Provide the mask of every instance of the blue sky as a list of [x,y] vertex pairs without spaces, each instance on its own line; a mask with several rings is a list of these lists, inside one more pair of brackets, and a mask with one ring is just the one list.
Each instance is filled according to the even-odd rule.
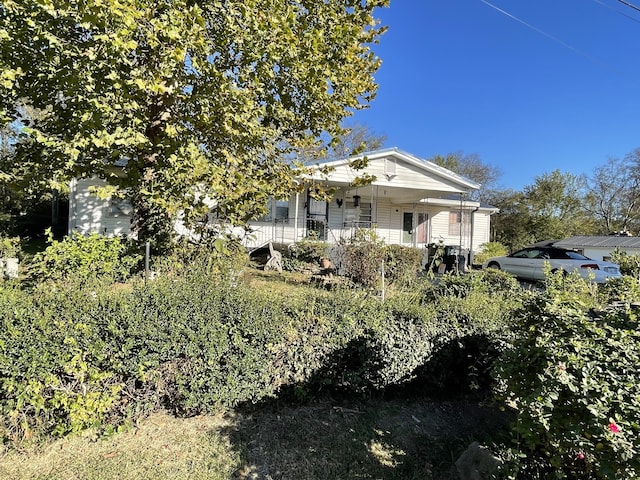
[[[590,174],[611,157],[622,157],[640,146],[640,12],[615,0],[391,0],[390,8],[378,10],[378,16],[389,28],[373,51],[384,61],[376,76],[379,87],[378,95],[368,110],[357,112],[351,120],[365,125],[375,133],[388,136],[385,146],[399,148],[423,158],[460,151],[464,154],[478,154],[483,161],[501,169],[501,187],[518,189],[534,183],[536,177],[556,169],[576,174]],[[640,7],[640,0],[628,0],[633,4]]]

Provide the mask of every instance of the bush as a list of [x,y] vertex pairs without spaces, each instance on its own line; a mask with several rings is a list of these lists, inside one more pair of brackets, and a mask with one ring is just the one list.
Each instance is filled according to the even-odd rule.
[[11,258],[20,257],[22,253],[20,238],[18,237],[8,237],[0,234],[0,258]]
[[130,246],[123,237],[108,237],[95,233],[86,236],[76,232],[61,241],[54,240],[49,230],[49,245],[44,252],[40,252],[35,255],[29,269],[31,277],[38,280],[51,280],[72,279],[81,281],[104,277],[122,281],[130,277],[134,268],[140,263],[141,254],[129,253]]
[[307,237],[297,242],[291,246],[290,250],[292,258],[303,262],[318,265],[321,258],[328,258],[329,252],[329,244],[326,242],[313,237]]
[[637,392],[640,378],[637,367],[640,361],[640,334],[637,312],[624,307],[604,309],[598,313],[577,303],[559,302],[547,291],[530,302],[514,325],[513,347],[502,357],[496,371],[502,397],[515,406],[517,413],[514,434],[524,460],[519,460],[525,469],[534,466],[543,479],[553,474],[557,478],[590,479],[633,479],[640,475],[640,397]]
[[507,247],[498,242],[489,242],[483,243],[480,247],[480,251],[474,255],[473,263],[477,265],[481,265],[490,258],[495,257],[507,255],[508,251]]
[[630,255],[618,247],[611,252],[611,258],[613,262],[619,265],[621,273],[635,278],[640,278],[640,255]]
[[167,275],[190,275],[197,270],[201,273],[228,276],[237,276],[249,262],[249,254],[236,237],[217,236],[198,243],[194,243],[184,237],[174,242],[171,253],[160,257],[152,257],[150,267],[156,273]]
[[27,293],[5,284],[0,290],[0,309],[5,314],[0,328],[0,411],[2,415],[0,426],[0,440],[17,443],[47,435],[64,435],[100,425],[107,417],[114,404],[119,401],[122,384],[112,370],[102,368],[106,353],[102,336],[106,333],[91,319],[97,303],[96,296],[80,289],[64,289],[38,288]]
[[640,284],[637,278],[626,275],[621,276],[623,277],[609,279],[600,288],[603,303],[618,302],[636,302],[640,301]]
[[423,252],[421,249],[396,245],[387,245],[385,248],[385,273],[386,277],[389,282],[394,282],[401,286],[410,286],[414,284],[418,274],[421,269],[421,264],[423,256]]
[[386,256],[384,241],[378,237],[374,230],[366,229],[359,229],[351,240],[342,246],[344,267],[345,275],[355,282],[369,288],[379,288],[381,281],[381,270],[382,262]]
[[[445,361],[430,364],[436,371],[421,368],[457,342],[468,345],[467,338],[490,335],[509,308],[500,308],[500,298],[469,287],[466,295],[453,298],[448,293],[436,302],[420,304],[414,294],[400,292],[384,304],[364,291],[338,288],[330,292],[304,287],[289,295],[245,286],[233,260],[228,266],[221,257],[211,263],[192,261],[177,274],[163,275],[146,284],[134,281],[124,286],[111,284],[109,276],[97,282],[65,282],[37,285],[27,293],[12,285],[0,286],[0,311],[7,313],[0,324],[0,438],[7,443],[19,443],[27,439],[74,433],[93,426],[110,431],[155,409],[162,408],[187,416],[262,401],[287,391],[303,397],[320,391],[371,392],[410,382],[417,374],[444,377],[451,365]],[[458,378],[468,379],[467,371]]]

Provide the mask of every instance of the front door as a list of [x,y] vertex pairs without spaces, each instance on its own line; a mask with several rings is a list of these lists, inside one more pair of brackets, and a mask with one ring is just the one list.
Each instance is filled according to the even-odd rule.
[[413,212],[403,212],[403,226],[402,239],[402,243],[409,244],[413,244]]
[[327,235],[328,209],[327,201],[315,199],[308,194],[307,201],[307,235],[313,235],[320,239],[325,240]]

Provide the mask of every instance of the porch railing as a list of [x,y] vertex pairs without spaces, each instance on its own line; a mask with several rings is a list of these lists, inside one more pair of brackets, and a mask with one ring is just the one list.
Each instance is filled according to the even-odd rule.
[[312,234],[317,238],[332,243],[338,243],[340,239],[353,234],[353,228],[332,229],[324,219],[319,219],[310,217],[305,220],[299,220],[297,232],[294,223],[294,219],[278,219],[271,223],[267,224],[252,224],[250,232],[244,235],[242,243],[250,250],[254,250],[265,246],[270,243],[285,245],[293,243]]

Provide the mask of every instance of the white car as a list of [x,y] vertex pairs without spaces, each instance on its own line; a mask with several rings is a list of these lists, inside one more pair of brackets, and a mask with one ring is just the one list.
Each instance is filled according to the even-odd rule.
[[559,271],[566,273],[577,271],[583,278],[591,280],[597,283],[604,283],[607,279],[621,277],[619,266],[615,263],[594,260],[574,251],[555,247],[528,247],[507,256],[490,258],[483,264],[483,268],[495,268],[503,270],[519,278],[527,280],[545,280],[545,263],[550,263],[552,273]]

